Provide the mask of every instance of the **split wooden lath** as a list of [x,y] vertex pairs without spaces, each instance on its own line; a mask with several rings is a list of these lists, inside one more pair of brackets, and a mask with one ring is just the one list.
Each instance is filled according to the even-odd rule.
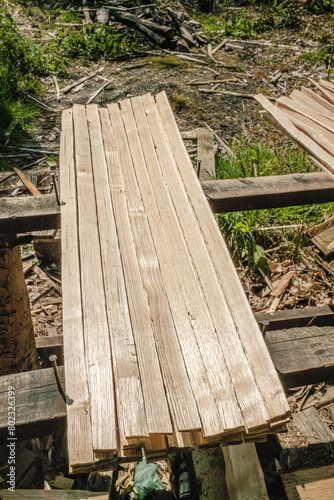
[[63,112],[60,163],[62,238],[62,271],[66,392],[75,403],[67,407],[69,462],[72,471],[92,470],[100,464],[138,459],[144,446],[148,458],[167,455],[168,451],[192,449],[192,432],[204,444],[255,441],[279,429],[289,419],[290,409],[258,326],[248,303],[227,248],[186,151],[165,93],[147,95],[112,104],[99,110],[96,105],[76,106]]

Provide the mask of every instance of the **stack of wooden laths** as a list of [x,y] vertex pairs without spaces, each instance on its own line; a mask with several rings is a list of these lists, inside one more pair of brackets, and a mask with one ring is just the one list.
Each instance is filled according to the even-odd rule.
[[143,448],[148,458],[162,457],[173,451],[192,450],[194,434],[201,444],[232,443],[262,439],[271,432],[278,432],[289,418],[290,410],[261,333],[250,308],[228,251],[186,151],[164,91],[155,97],[144,95],[99,109],[96,105],[76,106],[63,112],[60,164],[62,236],[63,323],[66,390],[73,403],[67,406],[68,448],[70,470],[83,471],[141,458]]
[[254,97],[262,104],[266,111],[262,113],[268,120],[287,134],[298,144],[309,153],[319,166],[333,174],[334,172],[334,83],[324,80],[317,82],[311,80],[312,84],[316,87],[316,91],[303,87],[300,91],[295,89],[289,97],[281,97],[276,100],[276,106],[271,103],[267,98],[262,95],[258,95]]

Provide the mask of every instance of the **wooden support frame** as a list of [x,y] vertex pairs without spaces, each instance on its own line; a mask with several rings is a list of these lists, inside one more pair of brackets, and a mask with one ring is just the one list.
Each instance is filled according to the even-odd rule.
[[[293,206],[306,204],[331,202],[334,198],[334,177],[325,172],[314,173],[235,179],[206,181],[202,182],[202,186],[212,210],[215,213]],[[2,232],[17,233],[60,228],[60,208],[54,195],[42,195],[37,197],[28,196],[15,198],[5,197],[0,198],[0,227]]]
[[334,198],[334,177],[324,171],[319,173],[295,174],[281,175],[277,176],[255,177],[202,182],[202,186],[212,210],[215,213],[222,213],[236,211],[264,209],[303,205],[307,204],[331,202]]
[[0,197],[0,227],[2,233],[18,233],[51,229],[56,229],[60,228],[60,210],[55,195],[42,195],[33,197],[29,196],[15,198],[13,197]]
[[[63,433],[65,429],[66,417],[66,411],[65,404],[58,390],[53,368],[48,368],[8,375],[0,377],[0,408],[3,409],[0,413],[0,443],[6,443],[8,438],[8,415],[7,411],[8,403],[8,387],[15,387],[15,392],[16,416],[15,437],[19,440],[25,440],[29,438],[40,437],[44,435],[53,435]],[[63,367],[59,367],[59,373],[62,384],[64,384],[64,372]]]

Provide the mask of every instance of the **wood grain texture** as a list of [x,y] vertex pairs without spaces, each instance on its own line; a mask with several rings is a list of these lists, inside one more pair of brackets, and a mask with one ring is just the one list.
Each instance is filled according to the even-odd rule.
[[[240,418],[240,408],[247,428],[261,427],[268,417],[238,336],[226,301],[217,279],[207,248],[203,240],[201,232],[184,188],[178,176],[178,172],[161,125],[154,101],[150,96],[143,96],[142,100],[144,105],[152,137],[160,164],[160,175],[169,189],[170,201],[167,196],[157,196],[157,202],[164,221],[168,215],[163,211],[172,202],[175,219],[174,226],[179,226],[180,230],[178,240],[183,240],[186,251],[182,255],[182,248],[175,247],[175,252],[184,263],[189,259],[194,271],[188,273],[183,284],[186,291],[185,298],[189,300],[190,295],[193,303],[189,305],[189,311],[195,321],[199,326],[199,336],[203,339],[211,320],[215,335],[204,340],[205,344],[200,347],[206,354],[207,367],[211,365],[210,377],[220,375],[221,388],[215,393],[216,401],[225,418],[227,429],[237,429]],[[157,172],[151,171],[150,176],[152,184],[160,177]],[[176,239],[172,234],[169,245],[175,245]],[[228,393],[228,380],[232,381],[232,390]],[[225,398],[220,399],[225,385]],[[162,185],[159,191],[155,188],[156,192],[162,193]],[[199,292],[196,303],[196,288]]]
[[94,189],[90,143],[87,120],[84,106],[76,105],[73,110],[74,120],[75,152],[76,178],[78,206],[78,228],[80,247],[81,292],[84,330],[85,354],[88,375],[92,426],[92,437],[94,450],[117,450],[116,420],[112,365],[109,334],[101,259],[96,207],[94,195]]
[[[139,179],[139,169],[145,174],[141,176],[143,185],[147,186],[146,191],[150,193],[157,192],[158,196],[146,196],[144,200],[149,216],[149,221],[160,264],[162,274],[183,354],[201,419],[203,427],[211,433],[218,433],[224,430],[223,421],[219,417],[215,408],[212,390],[216,390],[215,386],[216,374],[210,370],[210,374],[206,371],[204,359],[202,362],[200,346],[205,343],[205,337],[198,338],[196,319],[190,312],[189,305],[191,298],[185,288],[186,276],[191,280],[186,286],[190,287],[193,282],[195,287],[191,289],[194,296],[196,292],[197,283],[194,283],[194,279],[182,239],[172,214],[170,201],[163,208],[161,200],[166,200],[164,193],[163,182],[159,170],[159,166],[143,108],[140,101],[132,100],[132,106],[137,125],[139,136],[143,149],[141,163],[136,165],[136,171]],[[129,119],[131,119],[130,102],[128,106]],[[203,308],[202,302],[197,301],[198,307]],[[209,379],[212,372],[211,387]],[[207,328],[208,334],[210,336],[209,328]],[[185,264],[182,268],[181,261]],[[192,318],[191,323],[187,318]]]
[[[147,254],[147,263],[143,259],[139,260],[141,274],[150,305],[151,312],[159,358],[165,381],[170,398],[169,403],[173,407],[179,430],[189,430],[199,428],[200,422],[182,357],[180,351],[179,344],[160,274],[159,266],[152,241],[154,233],[151,226],[146,228],[146,235],[149,243],[146,248]],[[127,192],[128,209],[135,223],[138,218],[134,213],[140,202],[143,211],[154,210],[153,204],[150,208],[142,205],[149,196],[149,190],[144,188],[144,183],[147,179],[144,169],[138,169],[135,176],[133,169],[129,168],[123,170],[125,188]],[[115,129],[115,136],[119,147],[124,156],[121,160],[121,164],[131,166],[134,161],[138,162],[141,158],[135,138],[137,133],[136,129],[132,129],[132,137],[130,128],[129,133],[132,140],[129,144],[131,148],[132,160],[130,155],[130,151],[120,147],[128,142],[119,110],[115,105],[108,106],[111,121]],[[150,276],[147,272],[147,264],[149,262],[151,270]],[[137,200],[135,206],[131,206],[131,200]],[[160,245],[165,246],[164,239],[160,239]],[[136,249],[137,255],[141,248],[137,245]],[[139,192],[141,188],[142,202]],[[179,403],[183,402],[181,408]],[[152,230],[152,237],[149,235]]]
[[200,173],[199,178],[201,181],[208,180],[215,178],[216,173],[215,168],[215,159],[213,138],[213,134],[210,130],[206,129],[198,129],[197,138],[197,162],[201,162],[200,165]]
[[293,174],[272,176],[206,181],[201,183],[202,188],[211,208],[214,213],[222,213],[236,211],[250,210],[288,206],[296,206],[305,204],[331,202],[334,198],[334,180],[330,174],[326,172],[314,172],[305,174]]
[[[64,209],[67,240],[64,244],[66,293],[75,315],[67,320],[67,332],[71,331],[71,320],[76,331],[72,339],[64,332],[64,344],[68,343],[68,352],[74,354],[73,338],[78,340],[82,370],[74,363],[68,368],[83,374],[82,392],[74,397],[88,401],[90,442],[87,447],[90,459],[71,461],[73,472],[84,472],[139,458],[143,446],[150,461],[164,456],[170,451],[190,451],[193,445],[189,431],[197,432],[203,445],[263,440],[266,434],[282,429],[290,413],[282,388],[263,339],[243,291],[228,251],[185,149],[166,96],[163,92],[154,99],[149,95],[126,100],[99,110],[96,105],[76,105],[64,115],[64,153],[61,166],[67,201]],[[73,392],[77,391],[76,379],[72,371]],[[75,281],[74,294],[70,297],[72,281]]]
[[332,155],[331,155],[305,134],[297,129],[286,114],[281,110],[273,105],[268,99],[261,95],[254,96],[269,113],[273,116],[294,141],[307,151],[310,155],[320,162],[321,165],[324,165],[332,174],[334,171],[334,161]]
[[[68,396],[75,402],[67,408],[68,420],[68,448],[69,466],[80,463],[93,463],[92,425],[90,418],[90,404],[85,355],[85,348],[83,334],[83,324],[81,298],[79,252],[77,216],[77,208],[74,151],[73,110],[64,110],[62,116],[62,127],[60,147],[60,176],[62,203],[61,207],[62,213],[62,232],[61,236],[62,264],[63,330],[64,342],[66,389]],[[84,434],[85,440],[81,439]]]
[[225,476],[230,500],[269,500],[263,472],[257,454],[256,449],[254,444],[244,443],[240,445],[222,447],[222,451],[224,458],[226,471]]
[[[261,334],[252,313],[225,243],[212,213],[206,201],[202,190],[182,141],[165,93],[160,93],[155,97],[161,118],[163,116],[163,127],[182,179],[188,190],[188,195],[208,249],[218,279],[224,291],[225,298],[233,318],[245,352],[270,416],[275,420],[290,414],[290,410],[280,383]],[[261,351],[261,364],[257,362]],[[240,314],[240,307],[245,313]],[[267,383],[270,376],[270,384]]]
[[310,469],[306,469],[282,475],[282,478],[285,490],[288,500],[306,500],[329,499],[334,496],[334,465],[328,465],[328,466]]
[[136,352],[127,299],[123,269],[108,181],[108,176],[98,110],[96,105],[91,105],[86,107],[91,149],[96,204],[97,208],[97,221],[100,240],[101,256],[107,312],[109,327],[117,409],[118,413],[118,422],[122,421],[126,438],[148,436],[147,424]]
[[0,222],[1,232],[6,233],[17,233],[33,231],[41,229],[47,229],[60,228],[60,209],[54,195],[43,195],[34,197],[30,196],[14,197],[0,197]]
[[[55,378],[53,368],[44,369],[29,371],[0,377],[0,443],[6,443],[8,439],[8,387],[15,387],[16,421],[15,437],[19,440],[24,440],[64,431],[66,416],[66,406],[59,392]],[[64,382],[64,371],[63,367],[59,367],[59,373],[62,384]],[[87,432],[87,440],[89,435]],[[80,422],[78,418],[79,426]]]
[[[107,109],[101,109],[100,113],[105,152],[109,176],[109,182],[116,224],[121,229],[118,233],[119,242],[123,265],[126,287],[132,292],[128,294],[129,309],[133,331],[144,398],[146,415],[149,433],[165,434],[172,433],[172,428],[155,341],[149,306],[145,290],[143,285],[131,230],[138,231],[138,237],[147,245],[146,238],[149,234],[144,214],[132,217],[130,222],[128,213],[120,159],[117,150],[114,133]],[[136,228],[139,221],[139,229]]]

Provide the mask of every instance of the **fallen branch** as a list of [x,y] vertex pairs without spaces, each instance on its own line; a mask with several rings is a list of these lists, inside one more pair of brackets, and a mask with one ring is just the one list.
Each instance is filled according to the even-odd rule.
[[112,82],[108,81],[106,83],[91,95],[91,96],[86,103],[86,105],[90,104],[102,91],[105,88]]
[[58,102],[60,103],[61,99],[60,98],[60,91],[57,79],[54,75],[52,77],[53,79],[56,91],[56,97]]
[[65,94],[75,87],[88,80],[89,79],[93,78],[99,71],[97,70],[78,80],[69,85],[68,85],[62,89],[61,90],[62,93]]
[[41,195],[41,193],[36,187],[25,175],[22,171],[14,167],[13,169],[27,189],[31,192],[31,194],[35,196],[40,195]]

